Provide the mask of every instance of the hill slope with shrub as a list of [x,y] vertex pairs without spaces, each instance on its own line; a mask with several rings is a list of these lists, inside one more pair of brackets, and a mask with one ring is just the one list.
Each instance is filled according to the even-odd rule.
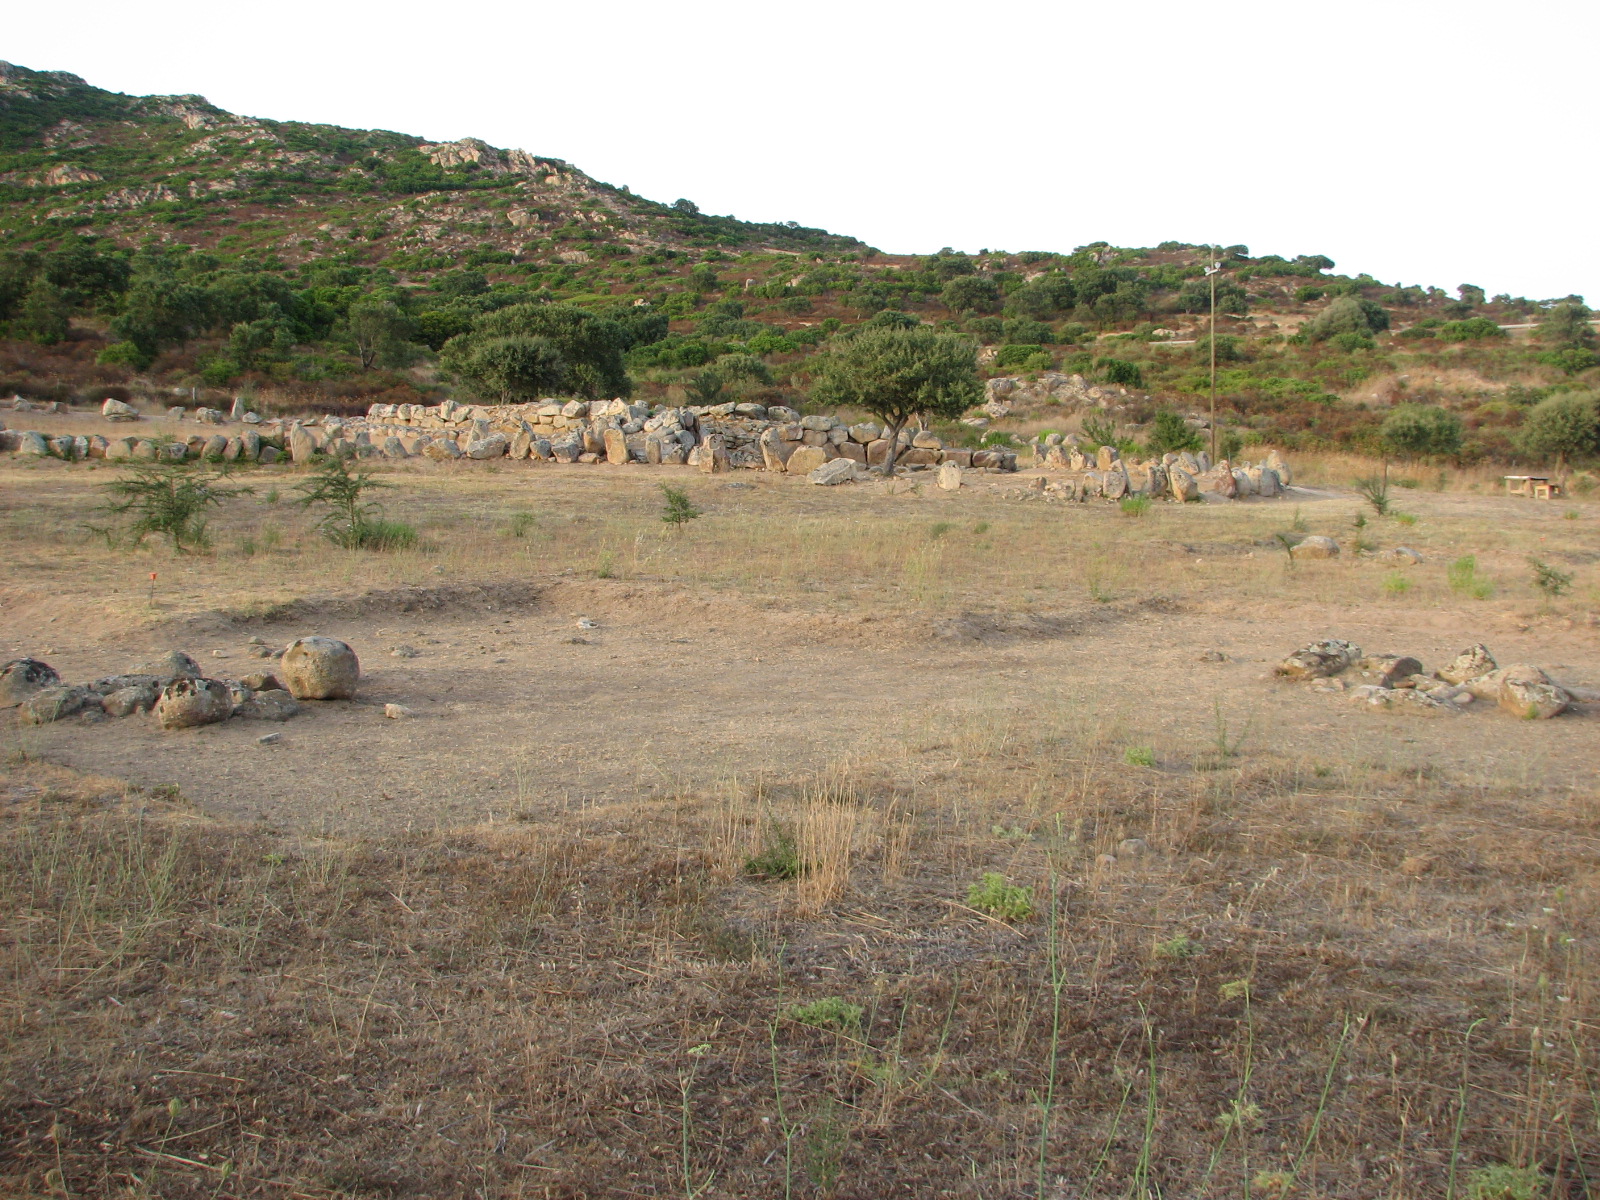
[[[557,303],[594,314],[637,391],[700,403],[738,396],[804,405],[811,386],[810,355],[858,325],[931,323],[978,339],[990,374],[1074,373],[1106,389],[1101,402],[1120,426],[1144,426],[1162,411],[1198,413],[1209,405],[1211,261],[1216,272],[1218,408],[1238,437],[1299,448],[1377,449],[1383,420],[1398,404],[1447,407],[1461,424],[1456,457],[1515,456],[1524,414],[1545,398],[1593,387],[1599,374],[1590,315],[1579,296],[1532,301],[1462,284],[1450,291],[1340,274],[1324,255],[1252,256],[1247,247],[1081,245],[1071,253],[982,251],[897,257],[820,229],[702,214],[688,199],[663,204],[593,179],[566,162],[471,139],[439,144],[408,135],[234,116],[196,96],[131,97],[94,88],[75,76],[0,64],[0,389],[46,398],[93,399],[116,387],[137,395],[178,388],[217,395],[250,390],[264,407],[357,409],[371,402],[482,396],[491,377],[497,396],[563,379],[535,364],[509,374],[463,371],[447,343],[506,321],[491,314],[520,305]],[[1016,416],[1036,424],[1080,418],[1046,401]]]

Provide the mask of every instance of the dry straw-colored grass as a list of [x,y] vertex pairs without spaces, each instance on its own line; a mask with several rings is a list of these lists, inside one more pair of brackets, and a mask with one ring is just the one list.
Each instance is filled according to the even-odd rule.
[[[781,745],[766,775],[681,785],[662,797],[548,810],[519,803],[510,822],[429,834],[329,839],[210,821],[175,794],[139,793],[42,763],[15,737],[0,785],[0,1189],[9,1195],[102,1197],[667,1196],[711,1182],[704,1196],[1037,1196],[1064,1197],[1465,1197],[1492,1167],[1531,1172],[1539,1197],[1600,1192],[1600,1002],[1590,948],[1600,934],[1595,791],[1472,771],[1390,770],[1378,745],[1323,759],[1242,731],[1258,714],[1249,695],[1224,697],[1222,737],[1152,736],[1127,705],[1001,704],[1002,683],[971,673],[961,709],[886,714],[864,754],[817,772]],[[80,629],[165,626],[198,615],[391,588],[529,584],[608,572],[786,618],[874,617],[859,629],[912,640],[939,621],[985,615],[1083,623],[1125,604],[1264,614],[1289,604],[1316,613],[1473,611],[1445,577],[1452,556],[1477,554],[1499,610],[1535,610],[1522,556],[1600,551],[1588,526],[1549,506],[1494,510],[1471,493],[1407,494],[1417,525],[1373,524],[1364,535],[1418,545],[1427,558],[1404,597],[1384,593],[1384,567],[1355,558],[1293,566],[1266,542],[1294,521],[1293,505],[1160,509],[1140,519],[978,493],[889,495],[686,477],[705,517],[679,533],[661,527],[655,473],[390,471],[389,513],[422,526],[425,550],[354,556],[319,543],[305,514],[249,497],[220,513],[211,557],[113,551],[79,533],[101,474],[41,463],[0,469],[0,536],[7,538],[12,629],[76,608]],[[1030,891],[1035,915],[1009,922],[968,905],[968,888],[989,872]],[[1305,525],[1345,536],[1359,503],[1348,495],[1301,506]],[[803,870],[771,879],[747,866],[784,829]],[[1540,620],[1578,624],[1594,598],[1592,573]],[[861,1008],[860,1019],[808,1020],[806,1005],[833,1000]],[[1126,763],[1133,743],[1149,744],[1149,767]],[[153,607],[143,585],[151,568],[163,578]],[[1121,686],[1115,662],[1084,666]]]

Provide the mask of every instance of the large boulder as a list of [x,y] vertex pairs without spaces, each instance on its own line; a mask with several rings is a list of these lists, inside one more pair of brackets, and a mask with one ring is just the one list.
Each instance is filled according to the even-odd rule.
[[1411,676],[1423,674],[1423,666],[1419,660],[1411,656],[1380,654],[1363,656],[1358,665],[1362,671],[1377,676],[1379,687],[1390,688],[1409,686],[1407,682]]
[[1167,479],[1172,498],[1180,502],[1198,501],[1200,494],[1198,482],[1192,474],[1180,466],[1173,465],[1167,469]]
[[963,480],[963,470],[962,466],[952,461],[946,461],[940,465],[937,475],[937,484],[940,489],[950,491],[960,490]]
[[851,481],[856,477],[858,466],[852,459],[841,457],[825,463],[809,473],[807,477],[811,483],[823,486],[832,486]]
[[0,708],[16,707],[44,688],[58,686],[61,682],[59,675],[49,664],[29,657],[8,661],[0,670]]
[[290,429],[287,441],[287,447],[292,461],[298,464],[308,462],[317,452],[317,442],[315,436],[305,428],[297,424]]
[[608,427],[604,430],[603,439],[604,452],[607,462],[613,465],[623,465],[631,461],[625,435],[622,429],[615,427]]
[[102,709],[111,717],[121,718],[153,709],[160,698],[161,690],[151,682],[122,687],[100,697]]
[[131,405],[116,399],[108,398],[103,402],[101,412],[103,418],[109,421],[135,421],[140,419],[140,412]]
[[25,723],[39,725],[48,723],[75,715],[92,706],[98,705],[99,696],[87,687],[55,685],[47,687],[35,692],[19,705],[19,714]]
[[174,650],[140,666],[134,674],[142,676],[153,677],[163,687],[179,678],[199,678],[203,673],[199,665],[190,655],[178,650]]
[[359,659],[347,643],[330,637],[313,636],[296,640],[285,650],[281,663],[282,675],[293,698],[300,700],[350,699],[354,697],[360,676]]
[[1570,706],[1571,696],[1539,667],[1527,664],[1515,664],[1504,669],[1497,699],[1501,708],[1525,719],[1547,719],[1558,715]]
[[1439,678],[1451,683],[1463,684],[1496,671],[1497,664],[1486,646],[1480,643],[1472,646],[1458,654],[1451,662],[1438,671]]
[[1340,547],[1333,538],[1320,535],[1311,535],[1294,544],[1289,551],[1294,559],[1325,559],[1339,557]]
[[233,700],[231,691],[227,684],[218,680],[202,678],[178,678],[164,687],[155,706],[155,716],[161,727],[168,730],[187,728],[226,721],[233,713]]
[[1275,673],[1286,678],[1300,680],[1334,676],[1348,668],[1362,656],[1360,647],[1340,639],[1323,639],[1294,652],[1278,665]]
[[505,456],[511,440],[505,434],[493,432],[481,437],[477,437],[469,440],[465,453],[468,458],[479,460],[491,459]]
[[794,449],[788,458],[786,468],[788,473],[798,475],[808,475],[824,465],[828,460],[826,451],[820,447],[803,445]]
[[254,692],[249,699],[236,706],[233,715],[243,719],[255,719],[280,722],[286,721],[299,714],[303,710],[289,691],[278,689],[269,689]]
[[718,434],[710,434],[698,448],[699,452],[698,466],[703,473],[712,474],[727,473],[731,468],[731,461],[724,437]]

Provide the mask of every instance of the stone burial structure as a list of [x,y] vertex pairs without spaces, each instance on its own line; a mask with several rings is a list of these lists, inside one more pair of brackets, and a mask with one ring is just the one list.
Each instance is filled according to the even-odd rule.
[[311,636],[296,640],[277,652],[252,639],[256,658],[276,661],[275,670],[250,673],[239,679],[208,678],[197,661],[182,651],[172,651],[125,674],[109,675],[81,685],[67,685],[49,664],[34,658],[15,659],[0,666],[0,709],[13,708],[23,723],[41,725],[69,719],[89,723],[149,713],[162,730],[175,730],[219,723],[232,718],[284,722],[302,712],[300,701],[355,698],[360,678],[360,663],[349,644],[331,637]]
[[1246,497],[1278,497],[1290,483],[1290,467],[1274,449],[1261,464],[1219,462],[1213,465],[1205,451],[1172,453],[1146,459],[1124,459],[1114,446],[1084,446],[1075,435],[1052,434],[1032,445],[1032,457],[1027,466],[1049,472],[1060,471],[1066,477],[1057,483],[1036,477],[1031,491],[1049,498],[1081,501],[1096,498],[1115,500],[1134,495],[1185,502],[1207,498],[1230,500]]
[[[1600,701],[1600,695],[1555,682],[1541,667],[1529,663],[1500,667],[1484,644],[1470,646],[1432,674],[1425,673],[1421,659],[1410,655],[1364,653],[1359,645],[1329,637],[1290,653],[1275,669],[1276,676],[1293,681],[1309,681],[1317,690],[1347,693],[1351,700],[1371,707],[1433,715],[1460,713],[1475,701],[1487,701],[1520,719],[1547,720],[1568,710],[1575,701]],[[1356,679],[1354,687],[1345,681],[1348,674]]]

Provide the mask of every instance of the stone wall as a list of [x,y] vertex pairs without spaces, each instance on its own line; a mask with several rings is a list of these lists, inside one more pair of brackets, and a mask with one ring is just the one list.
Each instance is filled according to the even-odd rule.
[[[687,464],[711,471],[745,468],[805,474],[842,457],[864,466],[884,463],[890,446],[878,424],[850,424],[832,416],[803,416],[787,407],[744,404],[687,407],[649,406],[617,401],[550,400],[518,405],[463,405],[449,400],[438,406],[374,404],[365,417],[277,421],[243,412],[238,421],[217,409],[168,410],[168,417],[207,426],[240,425],[236,432],[213,429],[182,437],[58,436],[0,429],[0,450],[72,460],[95,458],[142,461],[304,461],[321,452],[398,460],[421,456],[437,461],[510,458],[558,463]],[[951,463],[966,468],[1015,471],[1016,451],[998,447],[971,450],[949,447],[931,433],[904,430],[897,462],[911,470]],[[102,414],[107,420],[138,421],[136,409],[108,400]]]

